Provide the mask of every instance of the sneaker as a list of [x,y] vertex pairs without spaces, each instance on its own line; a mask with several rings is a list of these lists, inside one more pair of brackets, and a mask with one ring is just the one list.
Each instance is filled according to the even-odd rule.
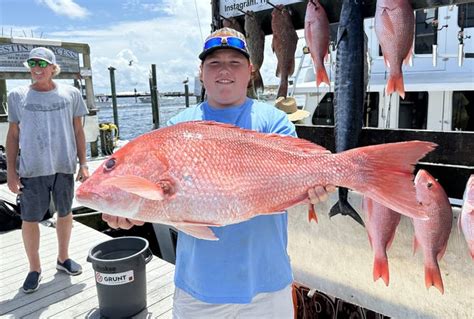
[[66,259],[62,264],[58,259],[57,262],[56,269],[67,273],[70,275],[74,276],[78,275],[82,273],[82,267],[77,263],[71,259]]
[[41,273],[36,271],[31,271],[33,272],[29,272],[23,284],[22,290],[26,293],[31,293],[37,290],[39,286],[39,284],[42,278]]

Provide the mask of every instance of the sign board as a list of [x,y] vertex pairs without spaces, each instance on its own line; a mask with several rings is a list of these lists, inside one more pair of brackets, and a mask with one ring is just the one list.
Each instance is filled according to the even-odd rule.
[[[252,11],[256,12],[265,10],[274,9],[271,5],[267,3],[267,0],[220,0],[220,5],[219,12],[221,16],[227,18],[242,15],[247,11]],[[276,5],[281,4],[286,5],[303,2],[302,0],[270,0],[271,4]]]
[[[30,71],[22,64],[28,59],[29,53],[36,46],[27,44],[2,44],[0,47],[0,72],[28,72]],[[56,62],[61,68],[61,73],[80,73],[79,55],[77,52],[57,46],[46,46],[54,52],[56,56]]]

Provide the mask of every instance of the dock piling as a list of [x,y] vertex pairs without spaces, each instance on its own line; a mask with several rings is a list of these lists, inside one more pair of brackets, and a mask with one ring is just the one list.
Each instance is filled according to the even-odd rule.
[[189,106],[189,88],[187,79],[184,83],[185,102],[186,108],[190,107]]
[[[115,83],[115,76],[114,74],[115,68],[111,66],[108,69],[110,73],[111,90],[112,102],[113,111],[114,123],[115,124],[118,129],[119,127],[118,116],[117,105],[117,101]],[[119,136],[116,137],[119,138]]]
[[157,86],[156,69],[156,65],[152,63],[151,67],[152,69],[150,81],[150,90],[152,105],[152,113],[153,117],[154,129],[160,128],[159,127],[159,110],[158,91]]

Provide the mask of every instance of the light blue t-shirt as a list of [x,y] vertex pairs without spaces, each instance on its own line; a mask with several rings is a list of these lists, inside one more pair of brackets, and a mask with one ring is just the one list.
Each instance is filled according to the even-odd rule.
[[19,144],[21,151],[19,162],[19,177],[33,177],[53,175],[57,173],[74,174],[77,166],[77,150],[73,122],[74,117],[78,117],[86,115],[88,111],[79,90],[71,85],[66,85],[55,82],[56,87],[49,91],[36,91],[29,86],[16,87],[8,94],[8,116],[9,122],[18,123],[20,129]]
[[[175,285],[202,302],[221,304],[228,303],[249,303],[256,294],[263,292],[272,292],[280,290],[289,285],[293,279],[289,258],[287,252],[287,212],[279,214],[258,216],[244,222],[222,227],[211,227],[213,231],[220,240],[216,241],[201,240],[179,231],[176,254]],[[275,133],[296,136],[295,127],[288,119],[285,113],[268,104],[247,99],[243,105],[221,109],[213,108],[205,102],[185,110],[168,121],[168,125],[194,120],[209,120],[235,125],[246,129],[250,129],[265,133]]]

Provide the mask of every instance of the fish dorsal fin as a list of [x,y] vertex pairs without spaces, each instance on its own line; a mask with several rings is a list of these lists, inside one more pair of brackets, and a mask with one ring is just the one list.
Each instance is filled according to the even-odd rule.
[[227,124],[211,121],[194,121],[185,123],[192,123],[200,125],[205,125],[216,126],[228,129],[233,129],[238,131],[243,134],[247,134],[253,136],[257,136],[267,139],[270,141],[274,140],[276,146],[280,146],[284,148],[288,147],[291,148],[295,148],[305,153],[330,153],[330,151],[323,147],[319,145],[303,139],[299,138],[272,133],[261,133],[256,131],[244,129],[238,127],[231,124]]
[[103,185],[116,187],[122,190],[150,200],[161,200],[175,192],[173,183],[171,181],[167,180],[160,181],[158,185],[145,178],[137,176],[129,175],[124,176],[114,176],[109,178],[101,183]]
[[330,153],[330,151],[323,147],[319,145],[303,139],[297,138],[290,136],[285,136],[277,134],[265,134],[264,137],[270,140],[273,139],[278,139],[278,143],[283,147],[287,147],[296,148],[300,151],[307,153]]

